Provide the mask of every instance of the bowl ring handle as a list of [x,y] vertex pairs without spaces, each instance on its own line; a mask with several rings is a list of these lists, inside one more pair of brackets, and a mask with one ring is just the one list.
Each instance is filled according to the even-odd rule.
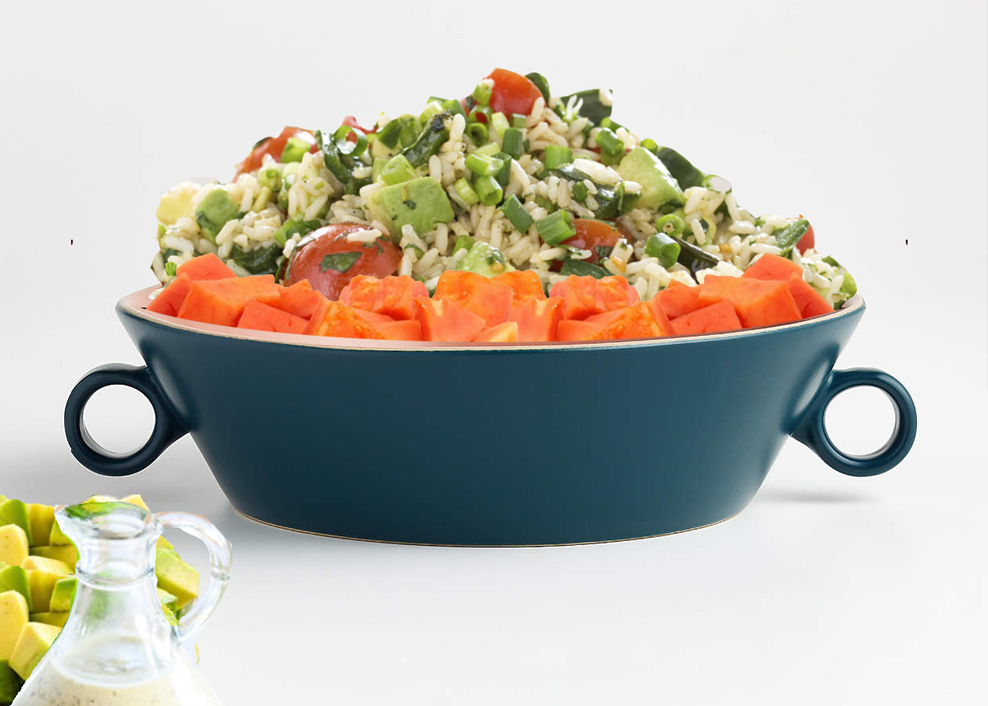
[[[72,453],[78,461],[90,470],[105,476],[127,476],[141,471],[157,458],[170,444],[187,433],[155,379],[147,368],[120,364],[110,364],[94,368],[78,382],[68,397],[64,413],[64,425],[66,437]],[[141,448],[128,453],[118,453],[106,449],[93,439],[85,425],[83,416],[86,405],[92,396],[101,389],[112,385],[124,385],[140,392],[148,399],[154,411],[155,421],[151,436]]]
[[[860,368],[841,371],[833,371],[825,381],[796,430],[792,432],[792,436],[813,450],[831,467],[847,475],[860,477],[873,476],[886,472],[898,464],[910,451],[916,435],[917,419],[914,402],[905,387],[895,378],[881,370]],[[892,435],[882,447],[871,454],[861,455],[846,454],[836,447],[826,430],[825,417],[826,410],[832,400],[843,391],[858,386],[876,387],[885,393],[893,404],[895,411],[895,425]]]

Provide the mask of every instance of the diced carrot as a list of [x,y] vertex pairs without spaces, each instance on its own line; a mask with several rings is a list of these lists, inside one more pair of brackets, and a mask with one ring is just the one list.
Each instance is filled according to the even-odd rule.
[[661,337],[663,332],[647,303],[639,303],[634,305],[592,316],[582,320],[564,320],[559,323],[556,340],[588,340],[633,339]]
[[451,300],[423,297],[415,297],[416,319],[421,323],[423,339],[429,341],[452,341],[465,342],[472,341],[487,325],[484,319],[462,306]]
[[509,321],[485,329],[472,340],[475,342],[519,342],[519,327],[517,323]]
[[281,288],[281,299],[274,305],[279,309],[307,320],[311,318],[320,301],[326,298],[321,292],[312,289],[307,280],[303,280],[291,286]]
[[308,323],[307,319],[294,315],[283,310],[260,302],[256,300],[252,300],[247,303],[237,325],[238,328],[285,333],[303,333],[307,327]]
[[697,334],[738,330],[742,328],[740,321],[731,302],[727,300],[722,300],[672,320],[671,324],[677,335]]
[[531,300],[546,300],[541,278],[532,270],[507,272],[494,276],[493,281],[509,286],[513,291],[513,307]]
[[395,319],[408,320],[414,317],[413,299],[417,296],[428,296],[428,291],[424,284],[406,275],[400,276],[387,276],[381,279],[372,276],[358,275],[352,279],[340,294],[339,301],[359,309],[387,315]]
[[804,319],[834,312],[833,307],[808,283],[802,277],[801,273],[792,275],[786,283]]
[[518,340],[522,342],[546,342],[555,340],[557,328],[562,317],[563,300],[560,296],[541,299],[531,299],[522,303],[516,303],[512,308],[507,320],[518,324]]
[[440,275],[434,298],[439,300],[455,302],[485,320],[488,327],[505,322],[511,310],[514,290],[510,287],[476,273],[465,271],[447,270]]
[[236,273],[225,264],[217,255],[211,253],[198,256],[178,266],[176,271],[178,275],[185,274],[193,281],[203,281],[227,279],[237,277]]
[[177,315],[190,289],[192,282],[188,275],[183,273],[179,275],[153,299],[146,309],[150,311],[171,316]]
[[279,288],[274,282],[273,275],[263,275],[229,279],[196,281],[191,284],[190,289],[178,313],[178,317],[184,319],[229,326],[236,325],[248,301],[255,299],[266,304],[275,304],[280,298]]
[[572,275],[554,285],[550,293],[551,296],[558,296],[564,298],[563,318],[573,320],[580,320],[637,303],[639,299],[638,293],[625,278],[613,276],[596,279],[590,276],[578,276]]
[[675,319],[703,307],[699,301],[698,287],[689,286],[677,281],[673,280],[666,289],[659,292],[651,301],[657,301],[670,319]]
[[328,300],[320,303],[304,333],[323,336],[383,340],[421,340],[421,328],[417,321],[396,321],[388,316],[360,310],[338,302]]
[[771,254],[764,254],[743,273],[742,277],[753,279],[782,281],[786,283],[792,274],[802,275],[802,269],[800,265],[786,258]]
[[801,317],[799,309],[785,282],[769,281],[750,278],[723,276],[707,276],[700,288],[699,297],[702,304],[709,305],[725,299],[731,302],[744,328],[775,325],[799,320]]

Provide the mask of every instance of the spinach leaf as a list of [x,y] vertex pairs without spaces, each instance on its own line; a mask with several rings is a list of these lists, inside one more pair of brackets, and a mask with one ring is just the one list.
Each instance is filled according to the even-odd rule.
[[362,252],[343,252],[327,254],[322,260],[319,268],[323,273],[330,269],[337,271],[341,273],[346,273],[356,262],[361,256]]

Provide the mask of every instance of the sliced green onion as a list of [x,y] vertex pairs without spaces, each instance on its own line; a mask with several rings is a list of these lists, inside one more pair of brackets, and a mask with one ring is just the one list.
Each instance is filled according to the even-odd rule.
[[453,251],[450,255],[454,255],[461,250],[470,250],[476,241],[474,237],[467,235],[462,235],[457,238]]
[[622,160],[624,156],[624,151],[614,154],[601,150],[601,163],[606,166],[611,166],[619,164]]
[[415,169],[404,155],[399,154],[389,160],[383,169],[380,177],[383,182],[389,186],[406,182],[418,177]]
[[475,101],[479,104],[484,105],[488,105],[492,94],[492,87],[486,83],[480,82],[475,88],[472,94]]
[[287,190],[294,185],[296,175],[300,167],[300,163],[289,163],[283,167],[282,172],[283,190]]
[[547,105],[550,100],[550,90],[548,81],[541,73],[533,72],[526,75],[526,76],[539,90]]
[[503,136],[504,132],[509,126],[508,120],[504,113],[496,112],[491,115],[490,124],[498,136]]
[[397,144],[403,128],[409,120],[410,116],[401,116],[401,117],[391,120],[383,126],[377,134],[377,138],[383,145],[389,149],[395,148]]
[[426,106],[419,118],[420,122],[424,124],[434,115],[443,112],[444,108],[441,102],[433,100],[426,104]]
[[657,156],[659,148],[658,144],[650,138],[646,138],[640,143],[643,148]]
[[479,122],[469,123],[466,129],[467,133],[476,144],[482,144],[488,141],[489,134],[488,127],[484,124]]
[[543,241],[547,244],[554,246],[576,235],[575,227],[572,219],[568,211],[564,210],[558,210],[536,222],[537,229]]
[[495,157],[503,162],[503,165],[495,177],[497,181],[502,188],[506,187],[510,179],[512,157],[506,153],[500,152],[495,155]]
[[669,236],[680,237],[685,230],[686,225],[684,220],[677,215],[673,214],[669,214],[658,218],[655,225],[657,230]]
[[565,164],[573,162],[573,152],[570,148],[557,145],[547,145],[545,149],[544,158],[544,167],[549,170],[556,169]]
[[501,151],[501,147],[497,143],[492,141],[479,147],[474,150],[474,154],[479,154],[489,156],[494,156]]
[[453,115],[462,115],[465,119],[467,115],[459,101],[455,99],[450,99],[443,102],[443,108],[448,111]]
[[494,157],[481,154],[475,152],[466,156],[465,163],[466,167],[475,174],[479,176],[494,176],[500,171],[503,166],[503,161]]
[[282,224],[272,237],[280,245],[284,247],[288,240],[296,234],[303,236],[320,227],[320,222],[315,220],[311,221],[298,221],[290,219]]
[[489,106],[475,105],[470,111],[468,117],[468,122],[481,122],[486,124],[490,122],[492,112]]
[[262,167],[258,173],[258,181],[262,187],[266,187],[275,192],[280,191],[282,184],[282,178],[281,171],[274,166]]
[[377,181],[384,169],[389,160],[384,158],[375,158],[373,162],[372,169],[372,181]]
[[510,121],[511,127],[519,129],[524,129],[527,125],[527,116],[520,114],[515,113],[511,115]]
[[287,211],[289,203],[289,198],[288,189],[282,189],[278,194],[278,204],[282,211]]
[[514,127],[509,127],[504,130],[502,138],[502,145],[501,149],[506,153],[511,155],[515,159],[519,159],[522,153],[524,135],[521,129]]
[[177,264],[171,261],[165,262],[165,271],[167,276],[171,277],[175,277],[177,273]]
[[670,267],[677,262],[681,249],[681,245],[677,240],[661,232],[651,236],[647,242],[645,247],[644,252],[647,257],[654,257],[658,259],[661,266],[666,268]]
[[586,201],[589,195],[589,188],[581,181],[572,183],[571,188],[571,193],[574,199],[579,202],[585,204]]
[[[418,139],[421,133],[424,132],[422,125],[416,118],[409,118],[402,126],[400,134],[400,141],[403,148],[407,148],[414,144]],[[425,125],[431,125],[431,121]]]
[[[340,153],[354,158],[359,156],[366,150],[368,145],[366,136],[362,131],[354,129],[351,126],[343,125],[334,133],[333,138],[336,146]],[[347,136],[352,133],[356,138],[356,142],[351,143],[347,141]]]
[[564,276],[590,276],[596,279],[601,279],[610,275],[608,271],[602,267],[581,260],[565,259],[560,270],[560,274]]
[[601,128],[595,136],[595,143],[601,147],[602,152],[612,155],[623,154],[624,150],[624,143],[617,136],[614,132],[607,128]]
[[477,192],[470,183],[466,179],[462,177],[455,182],[454,187],[461,200],[469,206],[471,206],[480,202],[480,198]]
[[482,204],[486,206],[493,206],[500,202],[503,196],[503,191],[501,187],[493,176],[477,176],[473,183],[473,187],[478,195]]
[[305,154],[311,149],[312,145],[308,142],[300,138],[294,137],[290,137],[287,142],[280,157],[281,163],[297,162],[301,162]]
[[536,204],[550,213],[554,213],[558,208],[558,206],[544,197],[538,195],[534,195],[534,200]]
[[530,214],[524,207],[516,196],[513,195],[507,198],[501,208],[505,216],[518,231],[523,234],[528,232],[534,221]]
[[623,126],[617,123],[608,116],[599,121],[602,128],[606,128],[615,131]]

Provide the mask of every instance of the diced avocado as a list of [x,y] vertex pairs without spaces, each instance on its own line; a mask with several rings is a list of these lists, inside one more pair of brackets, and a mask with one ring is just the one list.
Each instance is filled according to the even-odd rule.
[[179,625],[179,620],[175,614],[170,608],[163,604],[162,605],[162,610],[165,616],[166,621],[173,627]]
[[61,630],[59,627],[29,621],[21,631],[9,660],[10,667],[23,679],[27,680],[35,668],[50,648]]
[[201,187],[193,182],[182,182],[161,196],[156,215],[158,222],[165,226],[172,225],[181,217],[193,217],[192,199]]
[[499,250],[482,241],[478,241],[470,249],[467,255],[461,259],[454,269],[464,271],[469,271],[491,278],[496,275],[515,270]]
[[23,680],[11,669],[7,660],[0,660],[0,705],[11,704],[19,691],[23,685]]
[[419,235],[434,230],[437,225],[447,223],[453,220],[454,214],[447,195],[439,183],[427,176],[377,190],[368,197],[367,204],[372,217],[386,226],[393,241],[397,243],[401,240],[401,228],[409,223]]
[[666,204],[681,205],[685,203],[682,191],[663,163],[652,153],[641,147],[634,147],[621,161],[616,169],[624,180],[637,182],[641,187],[638,203],[641,207],[655,210]]
[[52,591],[50,599],[49,610],[53,612],[66,612],[70,610],[74,599],[77,585],[77,579],[73,576],[60,578],[55,584]]
[[75,546],[71,545],[63,546],[45,546],[32,548],[30,552],[32,555],[51,559],[55,559],[69,566],[69,568],[74,572],[78,558],[78,552]]
[[177,606],[180,610],[190,603],[198,596],[199,582],[199,576],[195,569],[181,560],[178,554],[172,550],[165,549],[157,551],[155,567],[158,581],[158,587],[175,597],[177,602]]
[[239,206],[223,188],[216,188],[210,192],[200,203],[195,213],[195,217],[202,233],[209,241],[215,244],[216,236],[227,222],[237,218],[239,214]]
[[73,544],[71,540],[60,529],[60,528],[56,519],[53,524],[48,543],[51,546],[67,546]]
[[33,543],[29,512],[27,505],[22,501],[14,499],[9,499],[0,503],[0,525],[17,525],[23,529],[28,539],[29,545]]
[[29,518],[31,529],[30,541],[32,545],[41,545],[45,544],[50,536],[54,521],[54,507],[40,504],[30,503],[28,507]]
[[30,622],[34,622],[63,628],[69,616],[69,612],[43,612],[41,613],[32,613],[30,616]]
[[62,576],[69,576],[75,572],[66,564],[59,560],[33,555],[22,561],[21,568],[28,570],[42,571]]
[[13,590],[21,594],[28,603],[29,610],[33,609],[29,584],[28,577],[26,570],[20,567],[8,566],[0,563],[0,593]]
[[10,660],[19,636],[23,629],[28,624],[29,618],[28,603],[21,594],[15,591],[7,591],[0,594],[0,660]]
[[14,524],[0,526],[0,562],[10,566],[19,566],[29,555],[29,545],[26,532],[19,526]]
[[31,610],[35,612],[46,612],[50,610],[50,602],[54,587],[59,580],[65,578],[65,575],[39,570],[31,570],[26,570],[31,596]]
[[177,610],[177,600],[175,596],[160,588],[157,588],[157,595],[160,603],[171,611]]

